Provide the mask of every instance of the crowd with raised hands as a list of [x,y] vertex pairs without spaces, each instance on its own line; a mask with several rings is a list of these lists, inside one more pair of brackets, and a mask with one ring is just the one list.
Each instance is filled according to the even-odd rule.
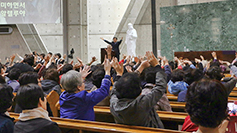
[[[181,57],[179,58],[175,57],[172,61],[168,61],[165,57],[155,57],[153,53],[148,50],[144,56],[133,57],[124,55],[120,61],[116,58],[111,56],[111,51],[109,47],[106,50],[107,54],[103,63],[99,64],[93,63],[97,60],[94,56],[89,63],[85,63],[79,58],[77,58],[78,62],[65,62],[66,54],[62,58],[60,53],[54,54],[51,53],[38,55],[37,53],[27,54],[23,57],[18,56],[22,60],[14,62],[15,55],[12,56],[5,64],[1,63],[0,90],[0,132],[61,132],[57,124],[51,121],[49,116],[53,116],[50,107],[45,97],[52,91],[56,91],[59,96],[60,114],[61,118],[95,121],[95,114],[93,108],[96,105],[110,106],[110,111],[114,118],[116,123],[121,124],[141,126],[157,128],[165,128],[156,111],[157,110],[172,111],[166,93],[177,95],[179,102],[186,102],[186,109],[189,115],[186,119],[182,131],[212,132],[221,132],[226,127],[220,125],[227,125],[225,120],[227,116],[226,112],[227,108],[227,100],[228,96],[235,86],[237,80],[235,75],[237,74],[236,59],[230,63],[226,61],[218,60],[216,53],[212,53],[213,59],[208,61],[201,55],[193,61]],[[14,125],[13,120],[9,115],[9,111],[20,113],[19,121]],[[233,76],[228,78],[224,77],[224,72],[230,71]],[[16,92],[16,97],[12,96]]]

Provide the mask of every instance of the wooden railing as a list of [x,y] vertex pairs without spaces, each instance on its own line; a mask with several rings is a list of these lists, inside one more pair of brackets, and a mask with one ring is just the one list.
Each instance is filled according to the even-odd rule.
[[[66,132],[68,132],[70,130],[72,132],[81,132],[79,133],[87,132],[91,132],[110,133],[182,133],[179,131],[172,130],[153,128],[136,126],[133,126],[117,124],[100,122],[87,121],[81,120],[64,119],[62,118],[51,117],[51,120],[57,123],[63,133]],[[14,113],[10,113],[10,116],[16,119],[14,120],[17,121],[18,121],[19,114]]]

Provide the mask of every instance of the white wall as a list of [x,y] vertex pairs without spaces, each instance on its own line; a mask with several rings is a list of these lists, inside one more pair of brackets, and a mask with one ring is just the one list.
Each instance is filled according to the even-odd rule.
[[[108,44],[106,43],[99,38],[102,37],[108,41],[112,41],[112,39],[116,31],[125,12],[130,1],[131,0],[88,0],[88,34],[89,32],[88,39],[88,61],[90,61],[92,56],[96,56],[97,60],[97,63],[100,63],[100,50],[101,48],[105,48]],[[117,38],[120,39],[120,38],[121,37]],[[121,42],[124,43],[124,42],[125,41]]]
[[58,53],[58,52],[62,54],[63,52],[63,28],[62,24],[35,24],[36,29],[38,30],[39,34],[43,41],[44,44],[45,42],[46,47],[50,53],[51,52],[54,53]]

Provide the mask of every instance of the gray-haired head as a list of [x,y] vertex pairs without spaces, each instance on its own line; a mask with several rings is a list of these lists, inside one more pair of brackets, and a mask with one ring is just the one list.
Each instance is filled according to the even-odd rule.
[[68,71],[65,75],[64,73],[60,81],[60,82],[63,88],[68,92],[73,92],[77,91],[77,87],[82,85],[83,81],[81,74],[81,73],[78,72],[74,70],[72,70]]

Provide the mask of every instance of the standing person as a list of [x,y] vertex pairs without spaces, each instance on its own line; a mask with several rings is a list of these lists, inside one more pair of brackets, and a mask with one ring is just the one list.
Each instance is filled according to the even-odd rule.
[[136,57],[136,44],[137,34],[136,29],[133,28],[133,24],[129,23],[128,26],[128,28],[125,42],[127,45],[127,55],[133,56]]
[[113,37],[113,41],[111,42],[108,41],[101,37],[101,39],[112,46],[112,49],[115,53],[115,55],[119,62],[119,59],[120,54],[119,45],[121,44],[123,37],[122,37],[120,41],[117,41],[117,37]]

